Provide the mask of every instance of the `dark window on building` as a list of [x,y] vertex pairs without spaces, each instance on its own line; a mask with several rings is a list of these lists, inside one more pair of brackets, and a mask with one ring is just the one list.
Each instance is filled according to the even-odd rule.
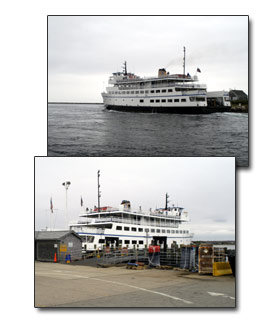
[[139,233],[140,232],[143,232],[143,228],[138,228]]
[[116,226],[116,230],[122,230],[122,226]]
[[142,99],[140,99],[140,103],[143,103],[145,101]]
[[181,102],[186,102],[186,99],[181,99]]
[[154,103],[154,102],[153,98],[151,101],[150,99],[150,103]]
[[165,93],[166,91],[166,89],[162,89],[162,93]]
[[125,244],[130,244],[130,241],[129,240],[125,240]]
[[105,243],[105,239],[99,239],[99,243]]
[[168,89],[168,92],[172,92],[174,90],[172,89]]
[[132,244],[137,244],[137,241],[136,240],[132,240]]
[[145,243],[141,240],[139,240],[139,244],[143,244]]
[[146,227],[145,232],[149,232],[149,229],[147,228]]
[[155,233],[155,229],[151,229],[151,232]]
[[160,93],[160,90],[156,90],[156,93]]
[[125,232],[126,231],[129,231],[129,227],[124,227]]
[[168,102],[171,103],[172,101],[172,99],[168,99]]
[[135,229],[133,226],[131,230],[136,232],[136,227]]
[[150,92],[147,90],[144,92],[147,94]]
[[156,99],[156,103],[159,103],[161,101],[158,99]]
[[139,94],[139,91],[136,91],[135,94]]
[[152,93],[154,93],[154,90],[149,91]]
[[170,233],[170,230],[167,230],[167,233]]
[[174,99],[174,102],[179,102],[179,99]]
[[157,229],[156,232],[159,233],[160,233],[160,229]]
[[165,230],[162,230],[162,233],[165,233]]
[[162,99],[162,102],[165,103],[166,101],[166,99]]

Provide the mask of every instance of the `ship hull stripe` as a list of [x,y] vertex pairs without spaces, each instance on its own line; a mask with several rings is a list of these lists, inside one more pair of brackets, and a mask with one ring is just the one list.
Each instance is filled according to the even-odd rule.
[[[140,238],[150,238],[154,236],[157,237],[155,236],[160,237],[158,236],[164,237],[161,233],[161,235],[149,235],[148,237],[146,236],[127,235],[113,234],[109,234],[91,233],[77,232],[80,236],[83,235],[97,235],[107,237],[123,237]],[[181,235],[183,236],[165,236],[165,237],[170,238],[192,238],[192,236],[185,236]]]
[[221,107],[211,108],[212,107],[193,106],[180,107],[170,106],[172,107],[166,106],[159,107],[143,106],[127,106],[109,105],[105,105],[105,108],[108,110],[120,111],[131,112],[157,113],[166,113],[171,114],[169,113],[182,114],[208,114],[218,112],[230,112],[230,108],[225,107]]

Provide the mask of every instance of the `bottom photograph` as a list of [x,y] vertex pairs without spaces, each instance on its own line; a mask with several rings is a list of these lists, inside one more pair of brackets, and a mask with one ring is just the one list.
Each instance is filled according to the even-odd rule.
[[235,157],[178,157],[174,158],[150,157],[35,157],[35,165],[34,276],[34,308],[60,307],[65,308],[153,308],[236,308],[235,252],[236,186]]

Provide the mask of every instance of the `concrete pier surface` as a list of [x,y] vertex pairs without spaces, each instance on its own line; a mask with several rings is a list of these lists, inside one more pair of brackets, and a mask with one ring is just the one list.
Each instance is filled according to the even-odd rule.
[[227,307],[234,308],[236,303],[235,296],[235,279],[232,275],[216,277],[181,271],[153,269],[137,270],[128,269],[124,266],[120,267],[100,268],[67,264],[46,263],[35,262],[35,308],[50,307],[85,307],[89,308],[100,307],[185,307],[193,308],[204,307]]

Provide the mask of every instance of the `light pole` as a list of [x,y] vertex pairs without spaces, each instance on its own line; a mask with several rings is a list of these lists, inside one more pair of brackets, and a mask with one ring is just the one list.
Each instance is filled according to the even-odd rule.
[[100,186],[100,179],[99,181],[100,177],[100,171],[99,169],[97,173],[98,181],[98,212],[99,214],[101,209],[100,208],[100,199],[101,195]]
[[65,181],[67,182],[63,182],[62,184],[65,188],[66,192],[66,217],[65,215],[66,221],[66,230],[68,227],[68,211],[67,196],[67,191],[71,183],[70,181]]

